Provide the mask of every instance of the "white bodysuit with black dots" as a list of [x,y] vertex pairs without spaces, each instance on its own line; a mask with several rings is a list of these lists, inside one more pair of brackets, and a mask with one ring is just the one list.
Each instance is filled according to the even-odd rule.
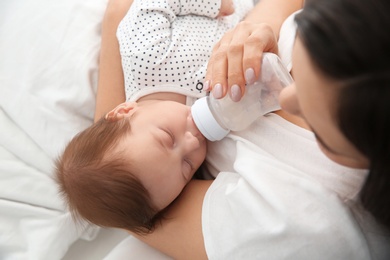
[[195,99],[204,96],[203,83],[208,61],[214,44],[222,37],[225,32],[235,26],[253,6],[253,0],[234,0],[235,14],[221,18],[215,18],[219,12],[221,0],[135,0],[130,9],[119,25],[117,32],[125,81],[126,101],[135,101],[146,95],[158,92],[173,92],[187,96],[187,104],[191,104]]

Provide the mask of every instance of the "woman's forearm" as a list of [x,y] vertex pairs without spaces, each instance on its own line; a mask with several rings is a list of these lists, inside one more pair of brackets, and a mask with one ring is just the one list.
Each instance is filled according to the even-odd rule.
[[153,247],[170,256],[175,259],[198,260],[207,259],[202,230],[202,217],[201,213],[203,205],[203,200],[206,193],[212,182],[213,181],[196,180],[192,180],[186,187],[178,198],[170,207],[160,225],[157,225],[156,230],[150,234],[146,235],[134,235],[138,238]]
[[125,101],[124,80],[118,41],[116,37],[116,31],[120,22],[125,15],[132,4],[133,0],[112,0],[108,3],[102,24],[102,34],[101,49],[99,59],[99,74],[95,113],[95,121],[101,118],[105,113],[113,108],[120,103]]
[[261,23],[266,23],[271,26],[278,39],[281,25],[284,21],[289,15],[303,7],[304,0],[260,0],[258,4],[254,8],[246,17],[245,20],[250,22]]

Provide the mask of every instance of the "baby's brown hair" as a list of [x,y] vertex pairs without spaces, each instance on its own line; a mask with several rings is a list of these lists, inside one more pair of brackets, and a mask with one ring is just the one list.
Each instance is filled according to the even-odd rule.
[[112,122],[103,118],[74,137],[65,149],[62,155],[56,160],[56,180],[60,187],[60,191],[67,203],[75,220],[83,219],[100,226],[122,228],[137,233],[147,233],[153,229],[157,218],[157,210],[153,205],[148,192],[137,177],[127,169],[131,168],[131,158],[123,158],[120,151],[115,148],[124,137],[131,132],[130,122],[125,119]]

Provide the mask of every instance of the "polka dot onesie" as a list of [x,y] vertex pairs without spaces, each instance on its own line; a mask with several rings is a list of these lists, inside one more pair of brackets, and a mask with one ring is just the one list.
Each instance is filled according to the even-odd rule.
[[203,83],[208,61],[214,44],[222,37],[225,32],[237,24],[253,6],[253,0],[234,0],[235,14],[221,18],[214,18],[218,15],[222,0],[135,0],[129,11],[119,25],[117,32],[125,80],[126,101],[135,101],[148,94],[159,92],[172,92],[187,95],[187,104],[191,104],[195,99],[204,96]]

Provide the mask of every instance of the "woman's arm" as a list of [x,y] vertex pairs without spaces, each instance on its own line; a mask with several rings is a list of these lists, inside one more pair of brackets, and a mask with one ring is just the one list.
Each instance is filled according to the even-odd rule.
[[99,119],[108,111],[109,111],[117,105],[125,101],[124,81],[118,42],[116,36],[116,32],[118,25],[127,12],[134,0],[109,0],[102,24],[102,35],[101,48],[99,60],[99,74],[95,113],[95,122]]
[[176,259],[196,260],[207,259],[206,251],[205,250],[202,231],[201,214],[203,204],[203,200],[206,193],[212,182],[212,181],[193,180],[189,183],[169,209],[164,219],[161,224],[157,226],[155,231],[148,235],[143,236],[135,235],[136,237],[164,253]]

